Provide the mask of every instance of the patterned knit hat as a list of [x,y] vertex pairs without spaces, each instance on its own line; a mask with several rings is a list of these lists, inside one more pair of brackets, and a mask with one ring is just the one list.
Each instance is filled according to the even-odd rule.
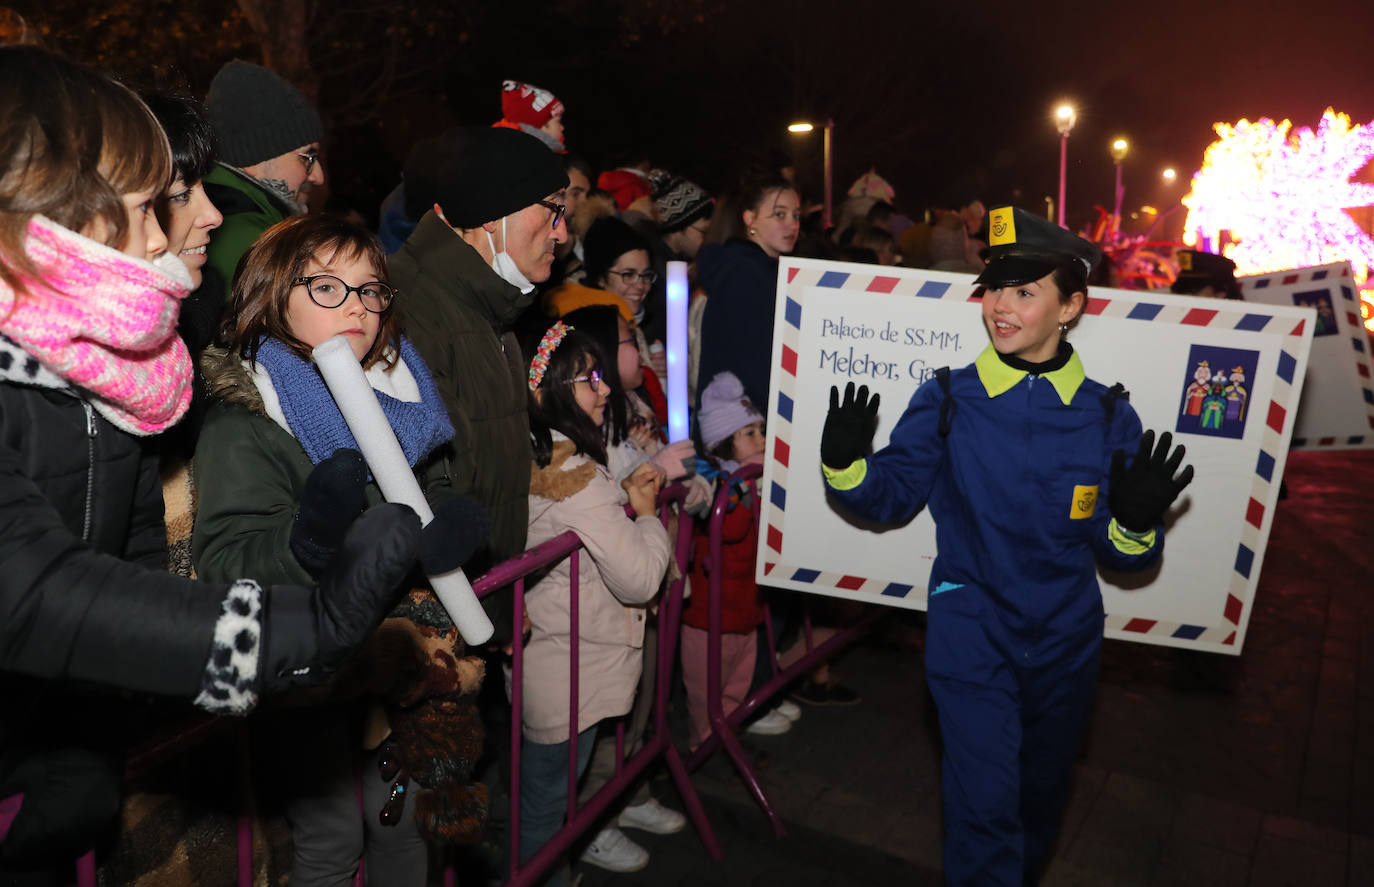
[[505,119],[518,124],[527,124],[536,128],[541,127],[551,119],[564,113],[564,104],[550,92],[533,85],[512,80],[505,80],[503,84],[502,101],[502,112]]
[[709,218],[712,213],[714,204],[712,197],[694,183],[679,177],[674,177],[666,187],[655,196],[655,205],[660,224],[660,232],[666,234],[682,230],[701,218]]
[[206,110],[218,139],[220,159],[227,164],[241,168],[265,161],[320,140],[324,134],[318,111],[298,89],[267,68],[240,60],[234,60],[225,64],[213,78],[206,102]]
[[713,450],[737,431],[756,422],[761,422],[764,418],[746,397],[742,383],[733,373],[726,371],[716,375],[701,393],[701,405],[698,412],[698,420],[702,440],[708,451]]

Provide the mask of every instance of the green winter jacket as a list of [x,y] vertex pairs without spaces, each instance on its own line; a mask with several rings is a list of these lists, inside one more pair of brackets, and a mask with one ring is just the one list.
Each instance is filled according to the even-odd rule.
[[454,426],[452,481],[456,494],[471,496],[487,509],[492,519],[491,563],[499,562],[524,551],[527,531],[531,451],[527,410],[527,370],[511,327],[533,300],[534,292],[526,296],[497,276],[481,256],[432,212],[427,212],[403,247],[389,258],[390,280],[401,291],[396,301],[405,319],[406,334],[427,364]]
[[222,225],[212,232],[207,252],[207,264],[218,272],[223,283],[226,303],[239,260],[263,232],[277,223],[297,213],[296,209],[258,184],[244,173],[219,163],[203,179],[207,195],[224,217]]
[[[266,413],[259,391],[240,359],[219,348],[208,348],[200,361],[212,398],[195,454],[198,507],[192,541],[192,554],[198,577],[207,581],[229,581],[242,576],[252,576],[263,584],[314,585],[315,579],[292,555],[289,543],[295,512],[312,465],[301,444]],[[415,469],[418,479],[432,508],[453,497],[447,474],[448,447],[441,447]],[[374,481],[367,488],[368,506],[381,502],[381,495]]]

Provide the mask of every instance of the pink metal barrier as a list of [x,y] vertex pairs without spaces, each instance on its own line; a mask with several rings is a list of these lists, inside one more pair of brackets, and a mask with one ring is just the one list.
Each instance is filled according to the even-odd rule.
[[[571,622],[569,782],[567,822],[525,865],[519,864],[519,800],[522,717],[523,649],[513,644],[509,848],[511,868],[506,887],[526,887],[541,877],[567,852],[570,846],[593,827],[616,799],[627,791],[650,765],[662,757],[709,857],[718,862],[724,857],[688,775],[723,746],[750,792],[770,820],[776,836],[785,832],[735,735],[741,722],[798,676],[810,670],[865,632],[879,616],[878,610],[818,646],[812,643],[809,613],[804,622],[807,654],[787,669],[778,669],[771,621],[765,621],[773,677],[727,716],[722,709],[720,675],[721,571],[709,570],[708,609],[708,708],[712,732],[685,763],[671,740],[668,707],[677,649],[684,587],[693,545],[694,520],[684,513],[677,523],[674,558],[678,574],[661,597],[657,616],[659,637],[652,717],[653,734],[633,756],[624,757],[624,724],[616,725],[616,775],[583,805],[577,802],[578,616],[578,561],[584,550],[580,538],[571,531],[500,564],[472,584],[479,598],[513,585],[513,625],[522,625],[527,576],[566,557],[571,559]],[[184,750],[228,729],[240,733],[239,756],[247,755],[244,720],[204,716],[191,719],[166,732],[151,736],[130,753],[126,765],[126,782],[176,756]],[[238,880],[240,887],[250,887],[253,878],[251,813],[246,810],[237,820]],[[729,484],[722,484],[716,495],[709,525],[709,554],[712,564],[722,562],[721,528],[729,497]],[[676,484],[659,495],[660,519],[669,527],[672,510],[681,503],[686,488]],[[22,802],[22,796],[0,799],[0,839],[5,835]],[[77,884],[82,887],[96,884],[94,853],[88,853],[77,862]],[[758,466],[746,466],[730,477],[748,484],[757,493]],[[453,884],[453,871],[445,871],[445,884]]]
[[[695,771],[717,750],[723,746],[750,793],[768,818],[776,836],[783,837],[785,831],[736,736],[740,724],[794,679],[810,671],[871,628],[882,612],[877,608],[854,625],[839,631],[820,645],[813,644],[809,610],[804,610],[803,630],[807,653],[786,669],[779,669],[770,613],[765,603],[765,630],[772,677],[727,715],[722,704],[721,660],[722,570],[713,567],[723,562],[722,528],[732,485],[736,481],[746,484],[758,502],[758,478],[763,471],[760,465],[745,465],[720,484],[713,504],[708,531],[708,628],[707,643],[708,717],[713,729],[688,760],[687,769]],[[761,509],[754,508],[753,518],[757,529]]]

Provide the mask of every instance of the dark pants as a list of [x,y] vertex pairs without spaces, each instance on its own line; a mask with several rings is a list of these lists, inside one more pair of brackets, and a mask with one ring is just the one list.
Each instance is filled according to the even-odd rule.
[[944,869],[948,885],[1034,885],[1048,860],[1058,831],[1074,763],[1089,721],[1096,690],[1102,626],[1098,616],[1062,635],[1038,630],[1030,641],[1003,626],[994,605],[979,588],[965,587],[931,597],[926,657],[928,684],[938,708],[943,747],[942,779],[945,820]]

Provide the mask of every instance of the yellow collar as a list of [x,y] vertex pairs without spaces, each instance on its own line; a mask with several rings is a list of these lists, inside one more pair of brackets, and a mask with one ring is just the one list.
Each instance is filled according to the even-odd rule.
[[[1010,367],[1001,360],[993,345],[989,344],[976,360],[975,365],[980,380],[990,398],[994,398],[1014,387],[1028,373]],[[1044,374],[1043,378],[1048,379],[1065,405],[1070,403],[1086,376],[1076,350],[1065,365],[1057,370]]]

